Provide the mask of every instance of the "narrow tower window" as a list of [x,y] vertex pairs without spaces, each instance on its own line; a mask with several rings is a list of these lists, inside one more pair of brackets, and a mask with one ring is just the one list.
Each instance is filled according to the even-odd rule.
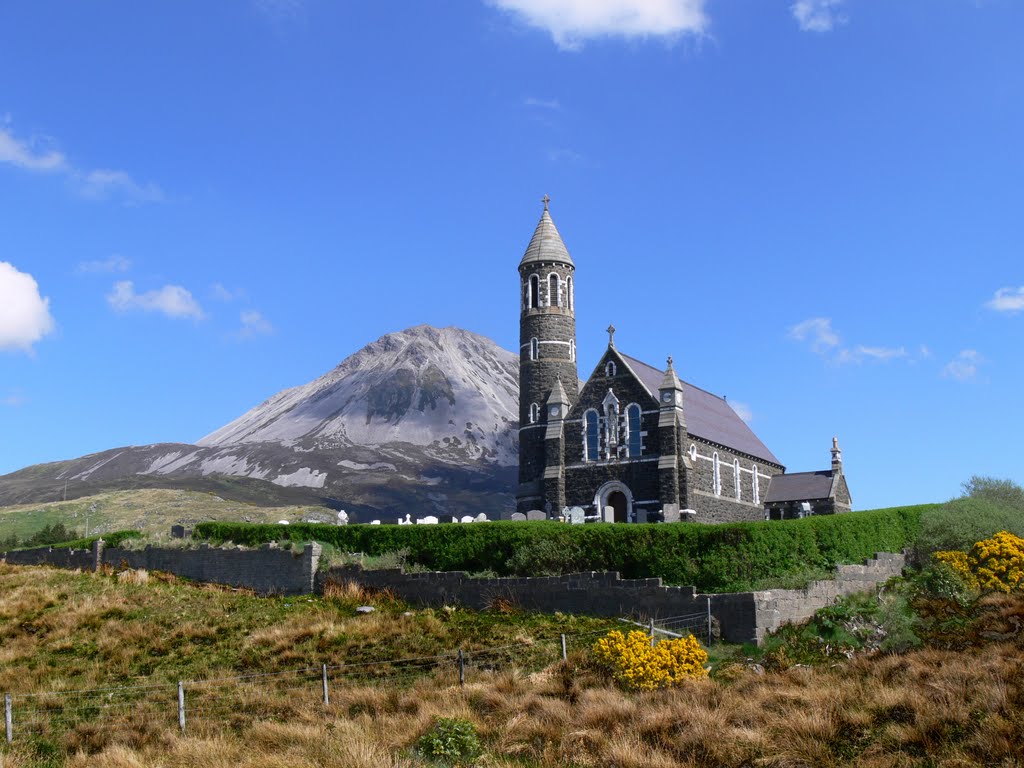
[[641,428],[641,409],[639,405],[635,404],[630,404],[627,409],[628,448],[629,458],[635,458],[640,456],[642,451]]
[[566,288],[567,306],[570,311],[574,310],[573,278],[569,276],[566,280]]
[[539,305],[539,277],[536,275],[531,275],[529,279],[529,308],[537,308]]
[[721,496],[721,477],[719,455],[716,451],[713,454],[713,491],[716,496]]
[[605,372],[607,377],[614,377],[617,371],[615,363],[613,361],[609,361],[606,365]]
[[557,274],[553,273],[549,275],[548,300],[548,306],[561,306],[561,303],[559,293],[559,279]]
[[576,358],[576,345],[574,340],[570,340],[570,360],[575,362]]
[[533,337],[530,341],[530,360],[537,360],[539,356],[539,343],[537,338]]
[[740,463],[738,459],[734,459],[734,491],[736,500],[741,500],[741,491],[740,468]]
[[597,412],[593,410],[588,410],[585,415],[585,461],[596,461],[599,454],[599,417]]
[[539,419],[539,405],[535,403],[530,404],[529,421],[532,425],[533,424],[537,423]]
[[755,463],[752,468],[752,473],[753,477],[752,482],[752,497],[754,505],[760,503],[759,495],[758,474],[758,468]]

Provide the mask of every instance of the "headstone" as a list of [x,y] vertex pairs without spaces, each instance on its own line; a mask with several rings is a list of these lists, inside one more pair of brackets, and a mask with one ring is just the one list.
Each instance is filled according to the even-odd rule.
[[367,614],[371,613],[375,611],[375,607],[371,606],[360,606],[356,608],[356,612],[360,614]]
[[185,529],[183,525],[172,525],[171,530],[171,538],[179,539],[183,539],[185,536]]
[[638,509],[635,511],[636,517],[636,523],[645,523],[650,522],[648,510],[644,509]]
[[467,516],[469,515],[461,517],[461,522],[464,523],[472,523],[476,521],[476,519],[472,516]]
[[489,519],[486,514],[482,513],[481,513],[476,516],[475,521],[478,522],[487,522],[490,520]]
[[373,525],[379,525],[381,524],[381,520],[377,519],[373,520],[371,520],[370,524]]
[[575,525],[580,525],[585,523],[585,511],[580,507],[576,506],[569,509],[569,523]]
[[800,503],[800,518],[811,516],[813,513],[811,504],[805,501]]
[[398,522],[399,525],[407,525],[412,524],[411,514],[407,514],[404,519],[399,517]]
[[605,506],[603,509],[602,522],[613,523],[615,522],[615,512],[614,507],[610,506]]
[[535,521],[540,520],[544,520],[548,519],[548,515],[544,512],[537,510],[532,510],[527,513],[527,520]]
[[416,520],[416,524],[438,524],[438,518],[435,516],[427,516]]
[[347,525],[349,521],[349,516],[344,510],[340,510],[337,514],[338,521],[338,525]]
[[527,515],[519,512],[514,512],[511,517],[512,521],[527,521]]
[[278,523],[280,525],[289,525],[289,521],[287,520],[279,520]]
[[680,512],[678,504],[666,504],[663,508],[662,513],[664,522],[669,523],[675,523],[680,521]]

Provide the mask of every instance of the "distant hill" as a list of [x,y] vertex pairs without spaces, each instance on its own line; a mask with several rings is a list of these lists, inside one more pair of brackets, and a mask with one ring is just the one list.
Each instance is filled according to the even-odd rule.
[[283,391],[192,445],[171,443],[118,448],[66,461],[35,465],[0,477],[0,506],[62,499],[66,485],[68,499],[119,489],[169,488],[205,491],[230,499],[267,506],[318,505],[346,509],[355,520],[395,519],[406,514],[507,514],[512,510],[517,458],[518,357],[486,338],[461,329],[420,326],[379,338],[313,382]]

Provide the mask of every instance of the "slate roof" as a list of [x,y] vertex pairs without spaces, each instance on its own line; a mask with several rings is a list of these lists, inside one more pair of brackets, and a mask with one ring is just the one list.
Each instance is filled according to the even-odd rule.
[[833,474],[831,470],[776,475],[772,478],[770,486],[765,498],[765,503],[826,499],[830,496],[833,483]]
[[545,208],[521,262],[520,267],[526,264],[534,262],[560,262],[575,266],[563,241],[546,207]]
[[[683,407],[688,433],[780,466],[780,462],[727,403],[724,399],[683,381]],[[623,358],[654,398],[658,399],[660,385],[664,375],[663,371],[619,352],[618,354]]]

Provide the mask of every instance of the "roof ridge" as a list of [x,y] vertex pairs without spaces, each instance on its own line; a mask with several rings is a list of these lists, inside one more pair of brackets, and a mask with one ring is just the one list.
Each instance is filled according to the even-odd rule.
[[[681,379],[683,384],[692,388],[698,390],[727,403],[728,402],[727,398],[712,392],[697,385],[695,385],[685,380]],[[665,371],[627,354],[620,352],[619,354],[632,361],[638,363],[658,372],[660,375],[664,375]]]

